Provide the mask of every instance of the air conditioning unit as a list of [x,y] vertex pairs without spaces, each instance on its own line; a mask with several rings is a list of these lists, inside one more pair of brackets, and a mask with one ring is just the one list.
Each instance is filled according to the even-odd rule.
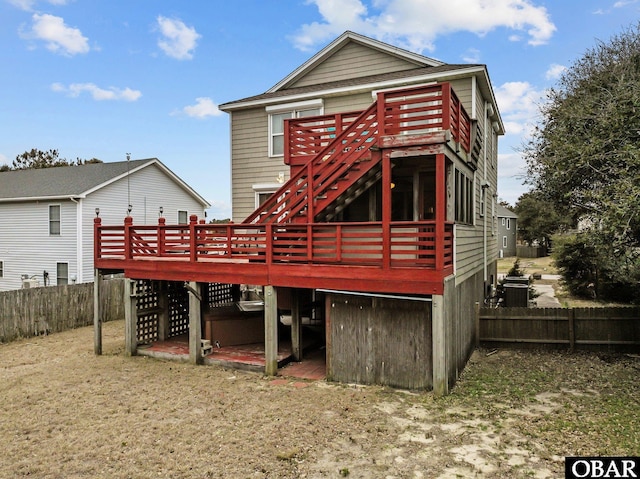
[[22,288],[25,289],[39,287],[39,282],[37,279],[31,278],[29,279],[23,279],[22,282]]

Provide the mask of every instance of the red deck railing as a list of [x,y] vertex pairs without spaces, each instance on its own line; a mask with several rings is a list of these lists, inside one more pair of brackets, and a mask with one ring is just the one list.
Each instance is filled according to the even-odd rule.
[[[377,136],[425,134],[450,130],[453,140],[460,143],[465,152],[470,153],[471,127],[470,118],[449,83],[438,84],[379,93],[377,103],[382,106],[384,121],[378,118]],[[317,155],[343,131],[355,121],[362,112],[350,112],[285,120],[285,152],[284,163],[290,165],[304,165],[308,160]]]
[[[188,225],[133,225],[129,217],[122,226],[102,226],[98,217],[95,226],[95,266],[100,267],[101,260],[131,260],[160,258],[197,262],[305,263],[339,265],[360,265],[385,267],[436,268],[436,237],[434,221],[409,222],[392,222],[389,227],[390,242],[386,244],[382,241],[384,225],[380,222],[358,223],[271,224],[260,225],[230,224],[220,225],[192,223]],[[453,223],[446,223],[443,250],[445,268],[451,267],[453,260]]]

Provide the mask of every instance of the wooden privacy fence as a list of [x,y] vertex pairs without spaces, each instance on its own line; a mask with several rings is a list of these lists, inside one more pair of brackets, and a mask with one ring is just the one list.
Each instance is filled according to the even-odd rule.
[[[0,293],[0,342],[7,342],[19,338],[67,330],[93,324],[93,283],[82,283],[82,284],[42,287],[9,291]],[[101,280],[100,293],[103,321],[107,321],[124,318],[124,279],[119,279]]]
[[640,351],[640,307],[592,308],[478,308],[476,314],[478,341],[481,345],[491,347],[566,347],[570,349],[609,350],[624,351]]

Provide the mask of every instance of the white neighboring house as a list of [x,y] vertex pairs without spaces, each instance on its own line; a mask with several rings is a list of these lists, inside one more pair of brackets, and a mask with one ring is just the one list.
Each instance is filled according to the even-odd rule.
[[94,219],[98,210],[103,225],[122,225],[131,204],[131,214],[136,224],[157,224],[161,206],[167,224],[187,223],[189,216],[195,214],[201,219],[210,204],[187,184],[156,158],[65,167],[0,172],[0,292],[24,287],[92,282],[94,277],[93,254],[93,237]]

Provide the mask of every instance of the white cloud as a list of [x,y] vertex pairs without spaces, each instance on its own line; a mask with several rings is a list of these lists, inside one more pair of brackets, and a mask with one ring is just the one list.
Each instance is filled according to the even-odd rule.
[[[34,7],[38,0],[7,0],[9,4],[26,11],[33,11]],[[46,3],[59,6],[66,5],[68,2],[68,0],[47,0]]]
[[560,77],[567,68],[566,66],[553,63],[555,64],[551,64],[545,74],[546,79],[550,80],[554,80],[560,78]]
[[162,36],[158,41],[158,46],[170,57],[180,60],[193,59],[193,51],[196,47],[198,39],[202,36],[192,27],[187,27],[181,20],[175,19],[171,19],[161,16],[157,16],[157,24]]
[[434,41],[438,36],[460,31],[468,31],[481,36],[497,28],[504,28],[515,31],[518,36],[511,35],[510,40],[515,41],[521,36],[526,36],[530,45],[538,45],[546,43],[551,37],[556,29],[549,17],[546,7],[534,5],[533,0],[449,0],[445,2],[438,0],[373,0],[369,11],[363,0],[308,0],[308,3],[316,5],[324,21],[303,25],[293,39],[295,46],[302,50],[310,50],[317,44],[336,36],[346,30],[353,30],[419,52],[434,49]]
[[196,104],[187,106],[180,111],[188,116],[200,119],[204,119],[208,117],[222,115],[222,111],[220,111],[218,107],[210,98],[206,97],[200,97],[196,99]]
[[527,135],[531,130],[539,117],[540,107],[544,99],[544,92],[535,89],[532,85],[527,82],[507,82],[496,89],[495,92],[499,109],[504,122],[507,135]]
[[620,0],[616,2],[615,2],[613,6],[615,8],[620,8],[625,7],[625,6],[634,4],[638,2],[638,0]]
[[71,97],[78,97],[81,93],[86,92],[90,94],[94,100],[100,101],[111,100],[119,100],[132,102],[137,100],[142,96],[141,91],[129,89],[131,88],[120,89],[113,87],[106,89],[101,88],[92,83],[75,83],[65,86],[59,83],[55,83],[51,85],[51,89],[56,92],[65,93]]
[[474,48],[469,48],[462,58],[464,62],[469,63],[475,64],[480,62],[480,52],[478,49]]
[[87,53],[90,49],[88,44],[88,40],[79,29],[67,26],[64,22],[63,18],[48,14],[34,14],[32,18],[33,22],[31,31],[22,36],[31,39],[41,40],[45,42],[46,48],[53,52],[70,56],[83,53]]

